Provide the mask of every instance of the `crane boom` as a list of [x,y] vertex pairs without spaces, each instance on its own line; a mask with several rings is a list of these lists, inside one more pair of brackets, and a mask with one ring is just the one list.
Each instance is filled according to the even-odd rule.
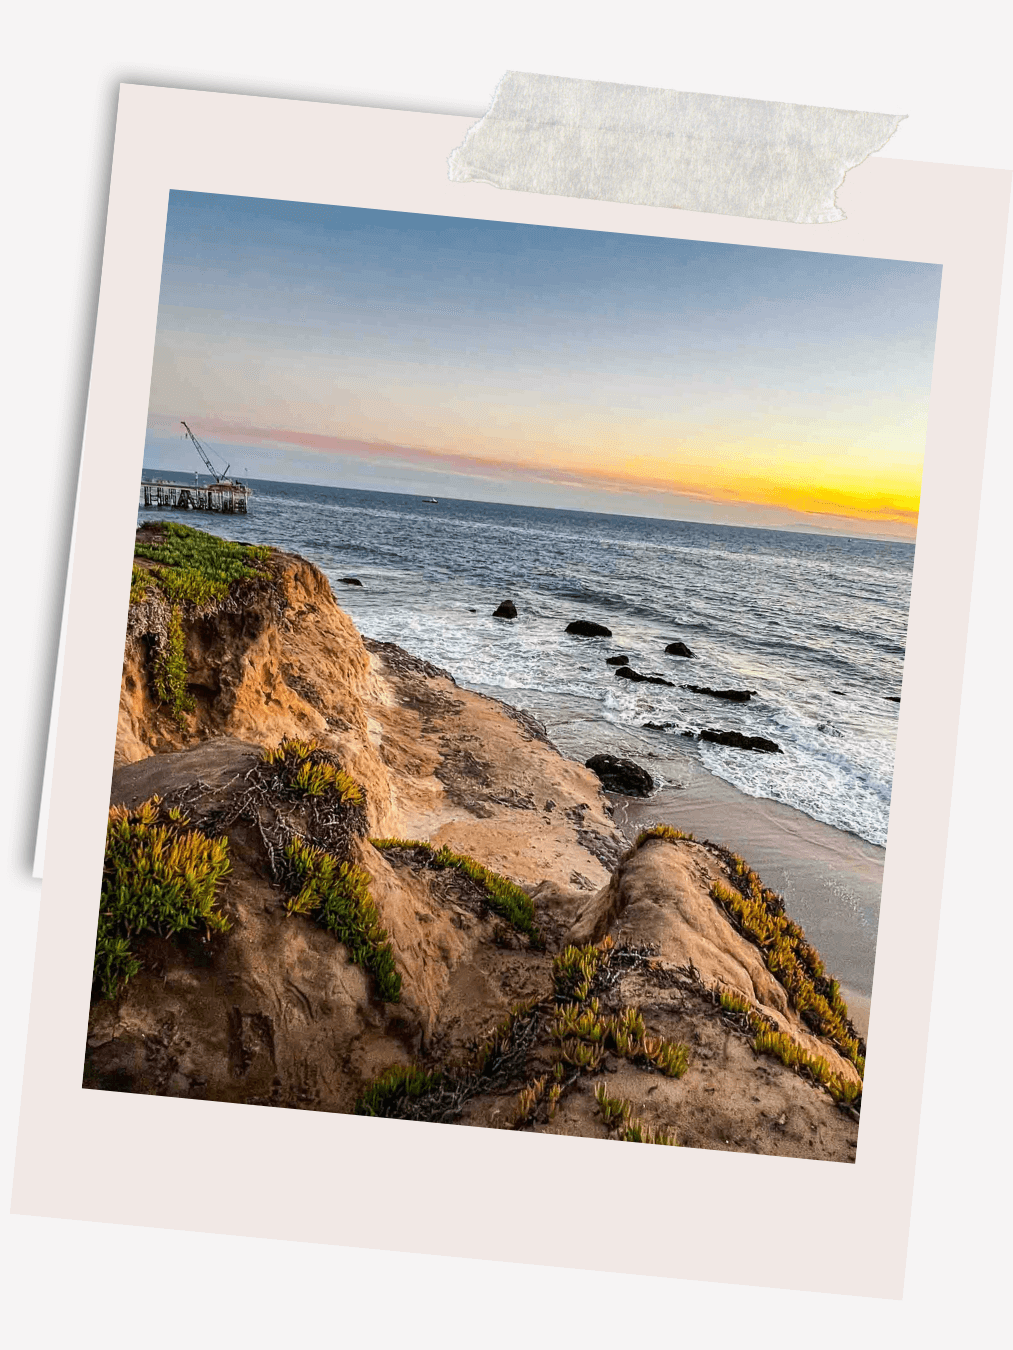
[[210,473],[219,484],[227,478],[229,466],[228,464],[222,474],[218,473],[203,445],[189,427],[186,422],[181,420],[187,435],[194,445]]

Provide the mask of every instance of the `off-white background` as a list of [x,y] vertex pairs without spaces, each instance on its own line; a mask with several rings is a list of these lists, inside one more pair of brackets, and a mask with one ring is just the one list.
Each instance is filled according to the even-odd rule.
[[[479,115],[506,67],[723,93],[911,113],[886,153],[909,158],[1009,167],[1012,162],[998,6],[855,4],[827,11],[810,4],[689,5],[514,3],[501,11],[458,4],[389,4],[367,17],[344,4],[230,5],[204,2],[155,9],[115,4],[37,7],[7,28],[11,59],[5,85],[5,267],[3,526],[6,613],[4,818],[10,823],[4,934],[4,1163],[12,1157],[38,894],[29,869],[97,288],[116,85],[123,80]],[[1011,307],[1007,299],[990,440],[914,1210],[907,1297],[901,1304],[713,1286],[28,1219],[7,1220],[6,1309],[18,1345],[88,1344],[124,1333],[148,1345],[355,1341],[368,1335],[381,1346],[410,1339],[450,1345],[550,1344],[593,1337],[670,1344],[706,1335],[711,1344],[774,1345],[808,1329],[825,1345],[990,1344],[1000,1338],[1007,1134],[998,1099],[1005,1077],[1003,945],[1010,937],[1001,844],[1009,829],[1003,761],[1011,749],[1000,690],[1006,684],[1009,468]],[[729,1214],[729,1241],[753,1243],[761,1263],[779,1260],[763,1241],[762,1215]],[[560,1220],[550,1205],[534,1224]]]

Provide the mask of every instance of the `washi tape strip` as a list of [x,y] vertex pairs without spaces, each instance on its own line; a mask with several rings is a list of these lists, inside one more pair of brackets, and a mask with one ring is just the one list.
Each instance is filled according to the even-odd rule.
[[452,181],[490,184],[498,188],[798,223],[829,223],[846,218],[834,198],[847,172],[887,143],[904,116],[676,91],[510,71],[501,80],[489,110],[449,158],[449,175]]

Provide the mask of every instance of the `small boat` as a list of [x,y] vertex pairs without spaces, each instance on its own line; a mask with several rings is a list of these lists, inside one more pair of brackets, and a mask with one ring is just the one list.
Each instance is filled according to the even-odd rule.
[[425,497],[420,500],[424,503],[429,504],[439,504],[438,499],[431,497]]

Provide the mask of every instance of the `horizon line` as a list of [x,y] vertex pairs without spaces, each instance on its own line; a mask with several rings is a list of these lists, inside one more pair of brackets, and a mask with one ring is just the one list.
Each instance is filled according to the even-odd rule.
[[[764,532],[800,534],[820,538],[828,537],[900,544],[913,549],[917,540],[867,531],[854,533],[828,527],[822,529],[785,526],[751,525],[714,521],[699,521],[670,516],[637,515],[631,512],[609,512],[580,507],[562,507],[538,505],[512,501],[490,501],[478,498],[444,496],[436,498],[437,503],[444,501],[478,505],[511,506],[526,510],[553,512],[559,511],[600,517],[653,521],[697,526],[760,531]],[[295,479],[263,479],[247,477],[246,482],[259,482],[298,487],[313,487],[330,490],[376,495],[409,497],[422,501],[427,500],[426,494],[380,489],[370,489],[311,482]],[[142,483],[145,471],[179,473],[188,478],[197,472],[178,468],[147,469],[142,461]],[[196,476],[210,479],[211,475],[205,473]]]

